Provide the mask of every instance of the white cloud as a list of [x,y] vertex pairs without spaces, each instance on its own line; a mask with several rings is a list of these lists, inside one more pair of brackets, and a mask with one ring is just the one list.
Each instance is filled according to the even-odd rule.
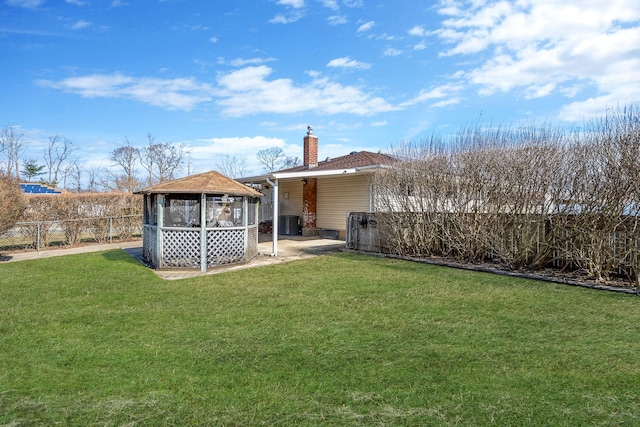
[[[310,79],[307,83],[297,84],[290,79],[268,79],[274,70],[265,65],[245,67],[225,74],[219,74],[217,87],[190,77],[178,78],[133,77],[121,73],[99,74],[71,77],[56,81],[50,80],[39,80],[34,82],[39,86],[77,95],[87,98],[108,98],[133,100],[166,109],[190,111],[200,105],[214,101],[222,110],[223,115],[229,117],[238,117],[262,113],[284,114],[310,112],[323,115],[346,114],[366,116],[401,109],[390,104],[385,100],[360,87],[346,85],[333,81],[317,72],[308,72]],[[345,66],[351,66],[349,58],[343,58]]]
[[18,7],[20,7],[30,9],[34,9],[41,5],[44,1],[45,0],[6,0],[5,3],[11,6]]
[[318,76],[308,83],[301,85],[296,85],[291,79],[267,79],[273,70],[267,66],[263,65],[255,67],[249,67],[218,76],[219,91],[215,94],[221,98],[216,103],[223,108],[223,114],[234,117],[263,113],[298,113],[312,111],[321,114],[343,114],[368,115],[399,109],[387,103],[383,98],[373,96],[357,87],[343,85]]
[[193,160],[193,165],[195,172],[205,171],[217,168],[218,162],[222,160],[223,156],[235,157],[245,162],[246,170],[246,176],[259,174],[263,166],[258,160],[255,154],[261,150],[273,147],[277,147],[282,148],[286,155],[290,155],[301,156],[301,146],[287,144],[285,139],[260,136],[246,136],[244,137],[216,137],[203,139],[199,139],[187,143],[188,149]]
[[445,17],[441,28],[434,33],[448,46],[440,53],[445,56],[460,55],[473,55],[478,66],[465,71],[468,82],[476,86],[479,94],[484,95],[517,90],[526,98],[540,98],[554,94],[574,97],[574,102],[562,108],[561,118],[569,119],[602,113],[607,105],[640,101],[640,90],[637,77],[640,73],[640,61],[637,54],[640,43],[640,8],[635,0],[588,1],[584,0],[547,0],[543,2],[531,0],[470,0],[464,1],[442,0],[437,13]]
[[276,61],[276,59],[272,57],[268,57],[270,58],[254,58],[246,59],[238,58],[230,61],[229,64],[232,66],[237,67],[241,67],[247,65],[253,65]]
[[418,43],[413,46],[413,50],[417,51],[426,49],[427,47],[427,46],[426,42],[421,42],[419,43]]
[[209,42],[213,44],[215,44],[220,40],[216,37],[214,36],[209,38]]
[[119,7],[128,6],[128,3],[122,0],[113,0],[111,4],[111,7]]
[[301,19],[304,15],[302,12],[298,11],[294,11],[286,16],[282,14],[279,14],[275,16],[275,17],[268,21],[269,23],[278,24],[287,24],[291,23],[296,22]]
[[366,32],[372,29],[375,24],[375,21],[368,21],[360,26],[357,31],[358,33],[362,32]]
[[413,26],[408,32],[408,34],[412,36],[423,37],[427,35],[427,33],[423,26]]
[[445,99],[441,101],[436,102],[430,105],[430,107],[435,108],[443,108],[448,106],[455,105],[459,104],[460,100],[458,97],[450,97],[452,98]]
[[343,4],[347,7],[351,8],[355,8],[362,7],[363,5],[363,0],[343,0]]
[[192,154],[200,154],[203,158],[205,154],[211,155],[218,154],[227,154],[237,151],[245,154],[248,152],[256,152],[260,150],[272,147],[277,147],[284,148],[287,142],[281,138],[273,138],[262,136],[255,136],[253,137],[217,137],[197,140],[198,146],[191,146]]
[[435,87],[427,91],[422,90],[418,96],[399,105],[402,107],[406,107],[429,101],[438,100],[438,102],[431,105],[436,107],[454,104],[459,102],[459,93],[464,89],[464,85],[457,84],[446,84]]
[[338,3],[337,5],[337,0],[320,0],[324,7],[326,7],[333,10],[338,10],[339,8]]
[[349,57],[340,57],[342,58],[337,58],[330,61],[327,65],[329,67],[351,69],[367,69],[371,68],[371,64],[361,62],[354,60]]
[[394,48],[387,48],[383,53],[384,56],[398,56],[402,54],[402,51]]
[[327,21],[329,25],[342,25],[347,23],[349,19],[345,16],[341,15],[335,15],[327,18]]
[[72,30],[77,30],[87,28],[92,26],[93,25],[90,21],[80,20],[72,24],[67,27]]
[[386,121],[375,121],[370,123],[370,126],[375,127],[380,127],[387,126],[388,124],[388,122]]
[[71,77],[59,81],[41,80],[35,81],[38,85],[76,94],[86,98],[94,98],[98,97],[130,99],[171,110],[192,110],[197,104],[211,100],[211,94],[213,89],[210,85],[201,83],[192,78],[161,79],[148,77],[142,78],[136,78],[117,73],[109,75],[96,74],[79,77]]
[[556,83],[546,83],[548,84],[534,85],[529,86],[526,90],[526,98],[529,99],[540,98],[551,94],[556,87]]
[[304,7],[304,0],[278,0],[276,4],[287,6],[294,8],[300,8]]

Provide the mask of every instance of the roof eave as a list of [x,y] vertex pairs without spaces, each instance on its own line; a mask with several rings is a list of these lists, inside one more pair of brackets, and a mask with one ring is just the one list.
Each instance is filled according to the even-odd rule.
[[255,192],[239,191],[228,192],[216,191],[215,192],[204,190],[180,190],[158,189],[143,189],[141,190],[134,191],[134,194],[209,194],[213,195],[220,194],[220,195],[229,194],[235,196],[260,197],[263,195],[255,190]]

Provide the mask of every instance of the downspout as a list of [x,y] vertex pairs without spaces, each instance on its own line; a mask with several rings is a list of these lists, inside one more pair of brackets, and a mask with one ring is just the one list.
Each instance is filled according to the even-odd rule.
[[278,196],[279,190],[278,185],[278,181],[277,177],[273,183],[267,176],[266,180],[268,184],[272,186],[273,192],[273,196],[272,200],[273,206],[272,232],[272,252],[271,256],[277,257],[277,246],[278,232],[279,200]]

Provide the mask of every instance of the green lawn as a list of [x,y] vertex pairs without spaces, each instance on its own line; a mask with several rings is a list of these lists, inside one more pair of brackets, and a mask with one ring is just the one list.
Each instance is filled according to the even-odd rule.
[[372,257],[342,254],[179,281],[163,281],[119,249],[109,252],[0,264],[0,425],[241,425],[529,425],[640,425],[640,297],[631,296]]

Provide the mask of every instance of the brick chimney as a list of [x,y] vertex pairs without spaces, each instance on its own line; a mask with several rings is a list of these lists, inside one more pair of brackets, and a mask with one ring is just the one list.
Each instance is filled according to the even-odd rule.
[[312,127],[308,125],[308,130],[307,135],[303,138],[304,143],[303,147],[303,166],[307,169],[315,168],[318,163],[318,139],[312,132]]
[[[318,230],[316,225],[317,205],[317,178],[303,178],[303,188],[302,225],[302,236],[313,236],[318,235]],[[306,169],[311,169],[317,167],[318,161],[318,138],[312,132],[312,127],[308,125],[308,130],[307,134],[304,138],[303,165]]]

